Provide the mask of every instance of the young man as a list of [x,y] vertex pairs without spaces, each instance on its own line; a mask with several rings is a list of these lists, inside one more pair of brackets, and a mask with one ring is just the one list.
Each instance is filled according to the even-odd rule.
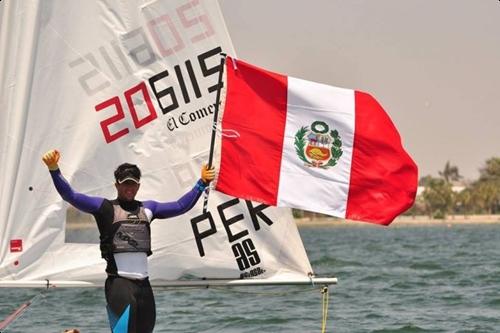
[[63,199],[81,211],[92,214],[96,220],[100,235],[100,245],[102,256],[107,262],[106,271],[108,275],[105,284],[105,293],[109,318],[112,332],[145,333],[152,332],[155,324],[156,313],[154,297],[148,278],[147,256],[152,255],[151,248],[150,223],[157,218],[163,219],[183,214],[193,207],[208,184],[214,179],[215,173],[214,168],[209,169],[204,165],[201,171],[201,178],[194,187],[177,201],[163,203],[151,200],[139,202],[135,198],[140,186],[141,172],[136,165],[126,163],[119,165],[114,174],[116,182],[117,198],[113,200],[83,194],[74,191],[62,175],[58,165],[60,154],[57,150],[52,150],[43,155],[42,160],[47,165],[56,189]]

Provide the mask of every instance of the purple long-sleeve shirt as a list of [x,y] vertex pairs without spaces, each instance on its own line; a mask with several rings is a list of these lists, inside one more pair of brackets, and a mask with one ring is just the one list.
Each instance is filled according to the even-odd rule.
[[[98,218],[107,215],[106,203],[110,201],[101,197],[87,195],[74,191],[70,185],[63,176],[59,169],[50,172],[54,184],[58,192],[64,200],[83,212],[89,213],[95,216],[100,229],[100,222]],[[150,200],[142,201],[144,208],[150,210],[152,213],[151,221],[156,218],[167,218],[180,215],[191,209],[196,203],[206,186],[200,179],[195,186],[178,200],[171,202],[161,202]],[[132,210],[142,203],[138,201],[131,202],[120,202],[120,205],[127,210]]]

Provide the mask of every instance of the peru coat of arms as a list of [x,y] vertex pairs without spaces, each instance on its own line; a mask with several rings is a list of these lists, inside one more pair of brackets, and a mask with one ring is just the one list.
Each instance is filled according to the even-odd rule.
[[305,166],[327,169],[336,165],[343,152],[342,149],[342,142],[339,134],[337,130],[331,130],[327,123],[322,121],[315,121],[309,126],[303,126],[296,132],[294,144],[297,155],[305,164]]

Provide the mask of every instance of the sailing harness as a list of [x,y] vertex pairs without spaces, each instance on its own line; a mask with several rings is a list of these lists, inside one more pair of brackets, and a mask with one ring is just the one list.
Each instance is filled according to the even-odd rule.
[[112,201],[114,212],[113,222],[109,232],[104,233],[101,237],[100,247],[102,256],[107,260],[113,253],[134,252],[145,252],[149,257],[152,253],[151,248],[151,236],[150,225],[143,206],[141,205],[133,212],[129,212],[121,208],[117,200]]

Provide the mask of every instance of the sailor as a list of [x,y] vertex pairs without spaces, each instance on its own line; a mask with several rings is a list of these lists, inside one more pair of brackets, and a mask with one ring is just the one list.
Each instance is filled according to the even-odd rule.
[[81,211],[92,214],[96,220],[100,235],[100,245],[102,257],[107,261],[106,272],[108,276],[105,283],[105,292],[109,320],[112,332],[144,333],[152,332],[155,324],[156,314],[154,297],[148,278],[148,270],[147,257],[152,254],[151,249],[150,223],[155,219],[162,219],[180,215],[191,209],[195,204],[208,184],[214,179],[215,169],[203,165],[201,171],[201,177],[192,189],[175,202],[137,201],[135,197],[140,187],[141,170],[135,165],[127,163],[121,164],[114,172],[117,195],[116,199],[112,200],[94,196],[90,196],[74,191],[62,175],[58,165],[60,154],[57,150],[50,150],[41,158],[49,170],[55,187],[63,199]]

